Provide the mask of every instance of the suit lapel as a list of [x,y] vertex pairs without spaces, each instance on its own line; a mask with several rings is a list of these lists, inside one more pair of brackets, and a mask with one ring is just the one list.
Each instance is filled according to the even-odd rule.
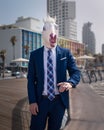
[[44,47],[42,47],[39,53],[39,57],[41,58],[38,59],[40,64],[39,65],[39,69],[41,73],[41,78],[44,84],[44,79],[43,81],[44,77],[44,54],[43,56],[44,52]]
[[56,69],[57,81],[58,83],[60,81],[59,76],[60,78],[60,62],[61,56],[61,52],[58,46],[56,48]]

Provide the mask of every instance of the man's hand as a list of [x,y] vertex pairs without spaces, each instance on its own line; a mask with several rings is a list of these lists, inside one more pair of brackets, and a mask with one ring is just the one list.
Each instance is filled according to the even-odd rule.
[[62,92],[67,91],[72,88],[72,85],[70,83],[66,82],[61,82],[56,85],[59,86],[59,92]]
[[30,104],[30,111],[33,115],[37,115],[38,111],[39,112],[37,103],[34,103]]

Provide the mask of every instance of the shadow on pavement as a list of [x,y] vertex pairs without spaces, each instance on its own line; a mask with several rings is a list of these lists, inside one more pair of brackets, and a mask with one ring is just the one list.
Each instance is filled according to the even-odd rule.
[[[19,101],[18,102],[13,110],[12,115],[12,130],[28,130],[29,128],[29,123],[30,117],[29,119],[30,115],[29,111],[27,111],[23,108],[26,107],[27,107],[27,104],[28,100],[26,96],[25,98],[24,98]],[[26,103],[26,106],[25,105]]]

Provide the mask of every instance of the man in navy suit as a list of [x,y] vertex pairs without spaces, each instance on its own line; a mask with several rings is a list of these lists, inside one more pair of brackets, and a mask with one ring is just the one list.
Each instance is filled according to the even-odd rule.
[[[58,26],[55,24],[55,20],[53,18],[49,17],[44,21],[44,25],[42,34],[43,38],[44,46],[36,50],[31,52],[29,63],[28,72],[28,85],[27,83],[28,91],[28,95],[30,107],[30,111],[32,115],[31,118],[30,130],[44,130],[46,125],[46,121],[48,120],[48,130],[60,130],[61,125],[65,110],[65,109],[69,108],[69,89],[77,87],[76,86],[80,80],[80,72],[77,67],[74,59],[70,51],[57,45],[58,30]],[[53,67],[53,78],[50,80],[52,81],[54,85],[53,89],[54,93],[53,99],[51,100],[49,99],[48,92],[48,88],[47,88],[49,80],[47,80],[48,75],[47,70],[48,70],[47,65],[47,55],[48,57],[47,51],[51,49],[52,54],[51,59],[52,57]],[[69,75],[69,78],[67,78],[67,71]]]

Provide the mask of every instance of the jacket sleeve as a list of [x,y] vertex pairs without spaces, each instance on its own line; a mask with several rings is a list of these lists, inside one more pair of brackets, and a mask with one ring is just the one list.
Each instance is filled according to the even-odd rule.
[[75,88],[78,83],[79,83],[80,79],[80,71],[77,66],[74,58],[70,51],[68,49],[67,54],[67,68],[69,75],[69,80],[68,78],[67,82],[71,83],[73,88]]
[[29,103],[32,104],[30,103],[35,103],[36,101],[36,83],[37,85],[36,81],[37,83],[36,72],[35,66],[35,62],[34,58],[35,60],[34,56],[34,52],[33,51],[30,55],[29,63],[28,67],[28,71],[27,82],[27,87],[28,95]]

